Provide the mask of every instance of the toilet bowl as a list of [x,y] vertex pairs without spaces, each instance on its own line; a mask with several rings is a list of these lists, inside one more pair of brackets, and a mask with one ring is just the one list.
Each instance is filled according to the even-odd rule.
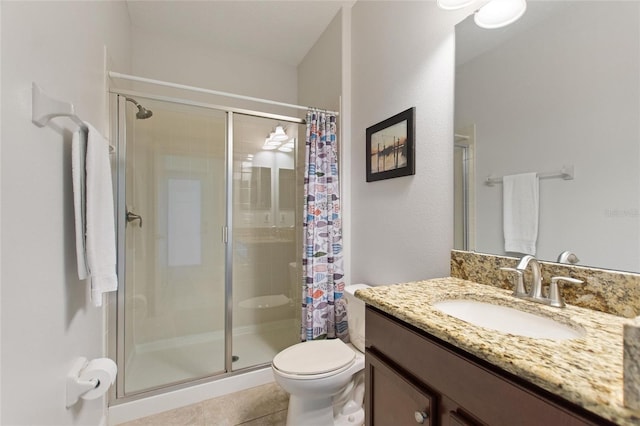
[[348,426],[361,426],[364,422],[363,400],[364,396],[364,302],[354,297],[355,290],[370,287],[362,283],[345,287],[345,294],[351,344],[346,344],[340,339],[321,340],[304,342],[288,347],[275,356],[272,363],[272,369],[275,379],[290,396],[287,419],[287,426]]

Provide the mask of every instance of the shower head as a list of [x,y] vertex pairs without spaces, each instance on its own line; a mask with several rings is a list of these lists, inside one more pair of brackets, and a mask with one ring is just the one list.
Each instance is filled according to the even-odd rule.
[[139,119],[145,119],[150,118],[153,114],[152,110],[147,109],[141,105],[135,100],[131,98],[125,97],[126,100],[132,102],[138,108],[138,112],[136,114],[136,118]]
[[145,108],[140,105],[138,105],[138,110],[140,110],[136,113],[136,117],[139,119],[145,119],[150,118],[153,114],[153,112],[152,111]]

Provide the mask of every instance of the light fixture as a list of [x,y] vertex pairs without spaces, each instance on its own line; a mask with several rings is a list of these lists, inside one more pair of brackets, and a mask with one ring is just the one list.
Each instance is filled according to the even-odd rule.
[[448,10],[454,10],[462,8],[467,6],[474,2],[476,0],[437,0],[437,4],[441,9]]
[[[526,0],[489,0],[474,13],[474,20],[477,25],[486,29],[494,29],[506,26],[518,20],[525,12],[527,7]],[[463,8],[472,4],[478,0],[437,0],[437,3],[440,8],[446,10],[454,10]]]
[[292,152],[295,146],[295,138],[288,139],[290,138],[284,131],[283,127],[279,124],[271,134],[266,138],[262,148],[264,150],[273,150],[277,149],[282,152]]
[[271,135],[270,139],[274,141],[282,142],[288,140],[289,136],[285,133],[283,126],[279,125],[275,127],[275,132]]
[[482,7],[475,13],[474,20],[477,25],[483,28],[490,29],[500,28],[508,25],[519,19],[525,12],[527,7],[526,0],[492,0]]

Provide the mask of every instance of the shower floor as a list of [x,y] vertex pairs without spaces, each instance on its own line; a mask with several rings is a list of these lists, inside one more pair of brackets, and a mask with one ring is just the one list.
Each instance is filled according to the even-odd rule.
[[[170,347],[138,350],[130,358],[125,367],[125,393],[128,394],[181,382],[210,376],[224,372],[224,337],[221,335],[216,338],[201,339],[196,343],[174,344]],[[233,363],[233,371],[270,362],[274,356],[283,349],[299,341],[293,320],[262,324],[259,329],[234,332],[233,339],[233,355],[239,358]]]

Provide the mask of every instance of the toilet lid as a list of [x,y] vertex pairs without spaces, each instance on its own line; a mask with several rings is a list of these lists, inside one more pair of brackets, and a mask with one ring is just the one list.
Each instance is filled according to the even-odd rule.
[[349,365],[355,358],[355,352],[339,339],[308,341],[291,346],[285,349],[276,355],[273,360],[273,366],[279,370],[285,373],[301,375],[312,375],[324,373],[336,370]]

